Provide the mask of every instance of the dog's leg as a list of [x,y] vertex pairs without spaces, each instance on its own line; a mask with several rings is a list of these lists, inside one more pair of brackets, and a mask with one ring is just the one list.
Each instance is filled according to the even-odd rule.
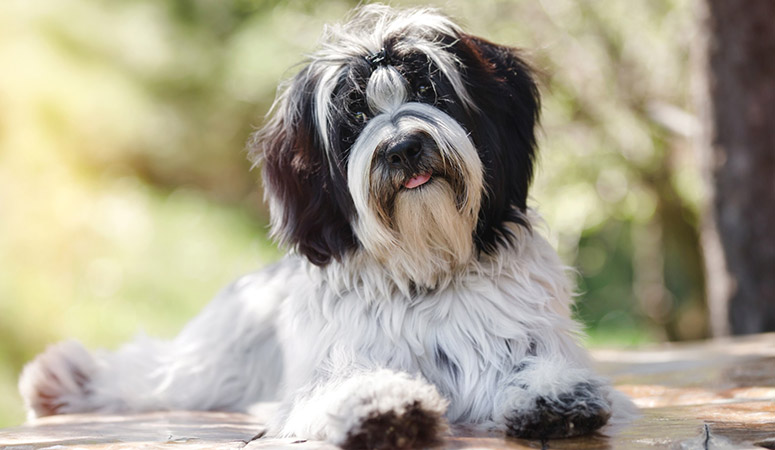
[[505,426],[507,434],[514,437],[533,439],[549,439],[571,437],[592,433],[607,423],[612,413],[611,389],[605,380],[595,375],[589,370],[559,359],[554,360],[529,357],[504,381],[500,393],[496,395],[495,412],[495,419]]
[[325,381],[313,383],[299,390],[286,405],[273,434],[280,436],[294,436],[303,438],[325,440],[346,449],[402,449],[419,448],[433,444],[446,427],[443,417],[447,403],[432,385],[421,379],[412,377],[408,374],[382,369],[373,371],[352,371],[330,375]]
[[272,276],[271,270],[242,278],[226,289],[172,341],[160,341],[142,337],[114,352],[91,353],[75,341],[68,341],[50,347],[25,367],[19,382],[19,388],[27,406],[29,418],[57,414],[95,411],[108,412],[122,412],[175,409],[224,410],[244,410],[250,403],[275,396],[282,374],[281,353],[275,335],[273,320],[276,308],[273,303],[278,291],[272,284],[285,283],[286,276]]

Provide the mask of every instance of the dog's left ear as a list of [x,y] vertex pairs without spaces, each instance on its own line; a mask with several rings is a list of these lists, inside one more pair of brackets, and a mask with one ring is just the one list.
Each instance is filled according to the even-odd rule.
[[252,159],[263,166],[262,173],[266,198],[270,206],[272,234],[281,244],[288,245],[315,265],[325,265],[333,259],[340,260],[346,253],[358,245],[349,221],[353,207],[340,166],[330,167],[331,162],[321,142],[314,115],[314,94],[317,88],[318,79],[308,66],[293,78],[288,86],[277,98],[271,118],[261,130],[254,134],[250,149]]
[[517,49],[495,44],[478,37],[462,34],[456,45],[456,52],[464,67],[464,76],[470,96],[474,99],[478,110],[471,112],[471,133],[478,147],[483,164],[486,169],[485,180],[488,191],[483,199],[476,236],[478,247],[489,251],[498,243],[511,238],[507,229],[508,221],[528,226],[526,215],[528,189],[532,179],[536,147],[535,129],[538,124],[540,109],[540,96],[530,68]]

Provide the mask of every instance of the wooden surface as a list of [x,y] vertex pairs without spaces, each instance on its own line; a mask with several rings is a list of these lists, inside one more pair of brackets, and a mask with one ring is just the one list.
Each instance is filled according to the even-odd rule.
[[[582,438],[541,442],[506,439],[499,436],[475,435],[459,429],[437,448],[462,449],[516,449],[535,448],[580,449],[700,449],[775,448],[775,333],[727,340],[691,344],[667,345],[631,351],[598,350],[594,352],[600,371],[608,375],[621,391],[629,395],[641,409],[640,417],[608,436],[598,435]],[[262,428],[262,418],[241,414],[201,412],[169,412],[125,416],[95,415],[59,416],[41,419],[32,424],[0,431],[0,449],[118,449],[141,448],[207,449],[332,449],[336,447],[316,442],[301,442],[293,440],[252,439]]]

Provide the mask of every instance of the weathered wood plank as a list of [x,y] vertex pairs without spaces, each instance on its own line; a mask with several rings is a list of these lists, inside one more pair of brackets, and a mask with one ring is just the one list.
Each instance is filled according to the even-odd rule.
[[[660,346],[637,350],[599,350],[594,352],[600,370],[610,376],[620,390],[630,396],[641,409],[641,415],[626,426],[612,431],[610,436],[598,435],[543,443],[510,439],[461,429],[455,430],[437,447],[448,449],[512,449],[543,448],[574,449],[644,449],[667,448],[703,449],[708,448],[775,448],[775,333],[700,343]],[[128,449],[133,448],[220,449],[300,449],[332,450],[336,448],[320,442],[305,442],[292,439],[253,439],[266,422],[261,417],[234,413],[177,411],[127,415],[75,415],[44,418],[21,427],[0,430],[0,447],[7,449]]]

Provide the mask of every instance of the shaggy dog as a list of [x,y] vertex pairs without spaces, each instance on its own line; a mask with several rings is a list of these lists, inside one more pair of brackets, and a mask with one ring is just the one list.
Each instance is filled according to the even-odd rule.
[[19,385],[31,416],[93,411],[122,412],[175,409],[243,411],[258,401],[282,400],[268,435],[326,440],[346,448],[408,448],[433,443],[450,423],[500,429],[512,436],[543,439],[581,435],[595,431],[610,419],[616,394],[606,382],[590,371],[586,353],[577,341],[580,327],[571,319],[572,286],[554,250],[532,227],[539,219],[525,205],[535,158],[535,131],[539,114],[539,94],[529,67],[517,51],[465,33],[446,17],[431,9],[398,10],[374,4],[358,9],[347,23],[327,28],[319,48],[300,71],[280,90],[268,123],[253,137],[251,155],[262,168],[274,237],[293,251],[280,263],[235,281],[170,343],[141,338],[112,353],[90,353],[72,340],[52,347],[25,368]]

